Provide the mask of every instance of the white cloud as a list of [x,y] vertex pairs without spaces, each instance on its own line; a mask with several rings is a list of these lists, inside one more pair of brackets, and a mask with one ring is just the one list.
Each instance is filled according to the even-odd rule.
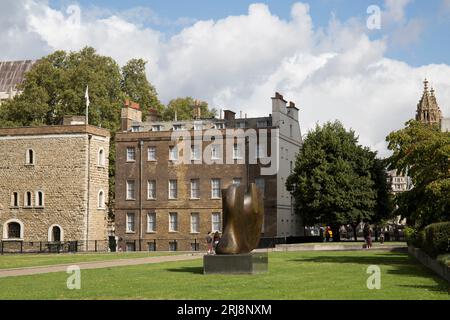
[[[450,115],[445,106],[450,107],[450,94],[449,85],[450,65],[430,65],[416,68],[399,61],[385,58],[385,52],[390,43],[389,38],[371,41],[363,24],[356,19],[340,21],[333,17],[326,29],[314,28],[307,4],[297,3],[292,7],[290,19],[284,20],[271,13],[265,4],[253,4],[246,15],[231,16],[218,20],[198,21],[170,37],[129,19],[118,13],[95,15],[84,12],[79,26],[74,25],[66,12],[53,9],[44,2],[22,0],[7,8],[17,20],[14,28],[5,25],[6,34],[16,31],[17,44],[8,40],[12,51],[21,52],[21,58],[28,58],[29,52],[48,53],[56,49],[77,50],[86,45],[94,46],[100,54],[110,55],[121,64],[134,57],[141,57],[149,61],[148,74],[164,102],[175,97],[189,95],[206,100],[216,108],[241,110],[251,116],[266,115],[271,112],[271,97],[275,91],[281,92],[287,99],[295,101],[300,108],[301,124],[304,133],[318,122],[339,119],[348,127],[352,127],[360,136],[361,142],[374,148],[385,154],[385,136],[391,131],[402,127],[403,123],[414,116],[416,105],[422,91],[422,80],[426,76],[432,80],[437,92],[438,99],[446,114]],[[403,27],[413,23],[405,17],[404,10],[409,1],[392,1],[386,0],[386,9],[393,24]],[[7,51],[1,50],[0,59],[10,58]],[[33,46],[21,46],[29,38]],[[148,19],[155,17],[151,11],[147,11]]]

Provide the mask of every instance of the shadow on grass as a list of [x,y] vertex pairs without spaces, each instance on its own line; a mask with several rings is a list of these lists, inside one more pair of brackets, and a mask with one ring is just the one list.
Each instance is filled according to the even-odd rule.
[[425,267],[412,257],[406,254],[399,254],[377,253],[371,256],[351,255],[327,256],[323,255],[315,257],[304,258],[289,260],[295,262],[329,263],[344,264],[358,264],[367,266],[372,265],[377,265],[382,266],[384,265],[392,267],[385,272],[389,274],[404,276],[421,277],[430,277],[434,279],[437,285],[422,286],[424,285],[400,285],[403,287],[408,287],[440,292],[445,292],[449,290],[448,285],[445,281],[440,278],[433,272]]
[[183,267],[179,268],[175,268],[177,269],[170,268],[172,269],[167,269],[167,271],[171,272],[188,273],[199,274],[203,274],[203,267]]

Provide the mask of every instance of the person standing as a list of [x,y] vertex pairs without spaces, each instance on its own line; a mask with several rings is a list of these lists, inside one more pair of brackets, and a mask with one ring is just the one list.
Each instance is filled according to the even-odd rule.
[[209,255],[213,253],[213,237],[211,235],[211,231],[208,231],[207,235],[205,239],[207,244],[207,254]]
[[367,239],[367,244],[369,250],[372,246],[372,237],[373,231],[371,227],[369,225]]
[[329,242],[330,240],[330,228],[328,225],[325,231],[325,234],[326,242]]
[[214,252],[215,252],[217,245],[218,244],[220,239],[220,235],[218,231],[217,230],[214,234],[213,240]]

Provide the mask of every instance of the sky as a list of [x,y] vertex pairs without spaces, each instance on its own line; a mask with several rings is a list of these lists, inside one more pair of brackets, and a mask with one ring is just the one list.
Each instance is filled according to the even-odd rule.
[[294,101],[300,109],[300,123],[303,134],[321,123],[338,119],[347,127],[356,131],[362,144],[369,146],[383,156],[388,155],[385,138],[388,133],[402,127],[406,121],[414,117],[417,103],[423,91],[423,80],[426,76],[436,91],[437,99],[445,116],[450,116],[450,7],[450,0],[325,0],[305,1],[277,0],[254,1],[244,0],[152,0],[99,0],[95,1],[39,0],[0,0],[0,44],[0,60],[37,59],[56,50],[79,50],[85,46],[93,46],[100,54],[112,56],[121,66],[134,57],[147,60],[147,76],[156,89],[163,104],[177,97],[189,96],[206,101],[217,109],[230,109],[236,112],[243,111],[250,116],[264,116],[271,112],[271,98],[277,90],[288,100]]

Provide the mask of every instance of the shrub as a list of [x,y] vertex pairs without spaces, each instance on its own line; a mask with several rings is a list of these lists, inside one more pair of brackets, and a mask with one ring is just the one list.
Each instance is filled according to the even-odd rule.
[[430,256],[435,257],[440,254],[444,254],[449,252],[450,230],[450,222],[443,222],[439,223],[435,223],[427,226],[424,230],[425,236],[423,244],[423,248]]
[[405,227],[404,232],[406,239],[408,245],[411,245],[418,248],[422,248],[424,246],[425,238],[425,231],[423,230],[419,231],[416,229],[412,227]]

